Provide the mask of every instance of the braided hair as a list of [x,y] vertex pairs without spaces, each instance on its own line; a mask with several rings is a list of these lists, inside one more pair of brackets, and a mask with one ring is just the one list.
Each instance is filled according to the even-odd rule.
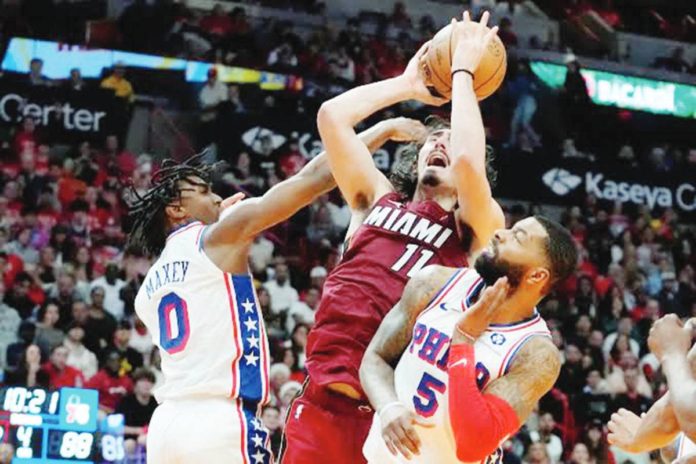
[[203,163],[203,158],[208,154],[204,151],[187,159],[180,164],[171,159],[164,160],[159,170],[152,176],[150,189],[142,195],[131,185],[132,198],[129,204],[129,215],[132,221],[131,230],[128,239],[128,247],[133,250],[137,250],[148,256],[158,256],[165,246],[168,230],[166,207],[181,200],[181,191],[180,180],[195,184],[190,178],[197,177],[202,178],[207,185],[212,180],[212,176],[223,163],[219,162],[207,165]]

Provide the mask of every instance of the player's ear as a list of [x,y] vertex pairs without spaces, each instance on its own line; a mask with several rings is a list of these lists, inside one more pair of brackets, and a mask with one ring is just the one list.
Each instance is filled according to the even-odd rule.
[[172,204],[165,207],[165,212],[167,216],[173,219],[177,220],[184,219],[188,214],[183,206],[179,205]]
[[532,269],[532,270],[528,275],[527,280],[530,284],[534,285],[538,285],[540,284],[544,285],[548,282],[550,278],[550,274],[549,270],[543,267],[537,267]]

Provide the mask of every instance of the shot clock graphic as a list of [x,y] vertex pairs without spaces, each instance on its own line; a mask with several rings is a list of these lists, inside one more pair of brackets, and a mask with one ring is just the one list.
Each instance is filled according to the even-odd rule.
[[40,388],[6,387],[0,390],[0,442],[12,443],[15,450],[15,457],[12,462],[17,464],[46,463],[64,464],[69,463],[116,463],[124,458],[123,445],[123,416],[117,415],[108,416],[99,423],[98,418],[98,392],[94,390],[71,388],[63,388],[57,391],[49,391]]

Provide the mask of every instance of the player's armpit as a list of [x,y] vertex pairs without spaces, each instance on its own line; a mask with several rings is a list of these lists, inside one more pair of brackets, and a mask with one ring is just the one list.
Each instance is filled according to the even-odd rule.
[[393,379],[394,371],[393,367],[400,357],[411,339],[413,327],[417,317],[456,271],[455,269],[441,266],[427,266],[414,275],[406,285],[401,299],[385,317],[368,347],[364,356],[360,370],[360,377],[363,388],[374,407],[378,409],[388,403],[396,400],[396,396]]
[[524,423],[533,410],[540,398],[552,388],[560,373],[561,361],[558,350],[549,338],[539,336],[531,339],[523,346],[517,354],[508,373],[490,383],[483,393],[494,395],[508,403],[516,413],[520,424]]

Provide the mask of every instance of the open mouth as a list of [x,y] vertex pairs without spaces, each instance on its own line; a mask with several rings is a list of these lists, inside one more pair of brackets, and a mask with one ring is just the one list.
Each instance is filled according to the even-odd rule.
[[428,167],[433,166],[442,167],[444,168],[449,166],[449,160],[446,154],[442,152],[436,151],[431,153],[428,157],[426,162]]

